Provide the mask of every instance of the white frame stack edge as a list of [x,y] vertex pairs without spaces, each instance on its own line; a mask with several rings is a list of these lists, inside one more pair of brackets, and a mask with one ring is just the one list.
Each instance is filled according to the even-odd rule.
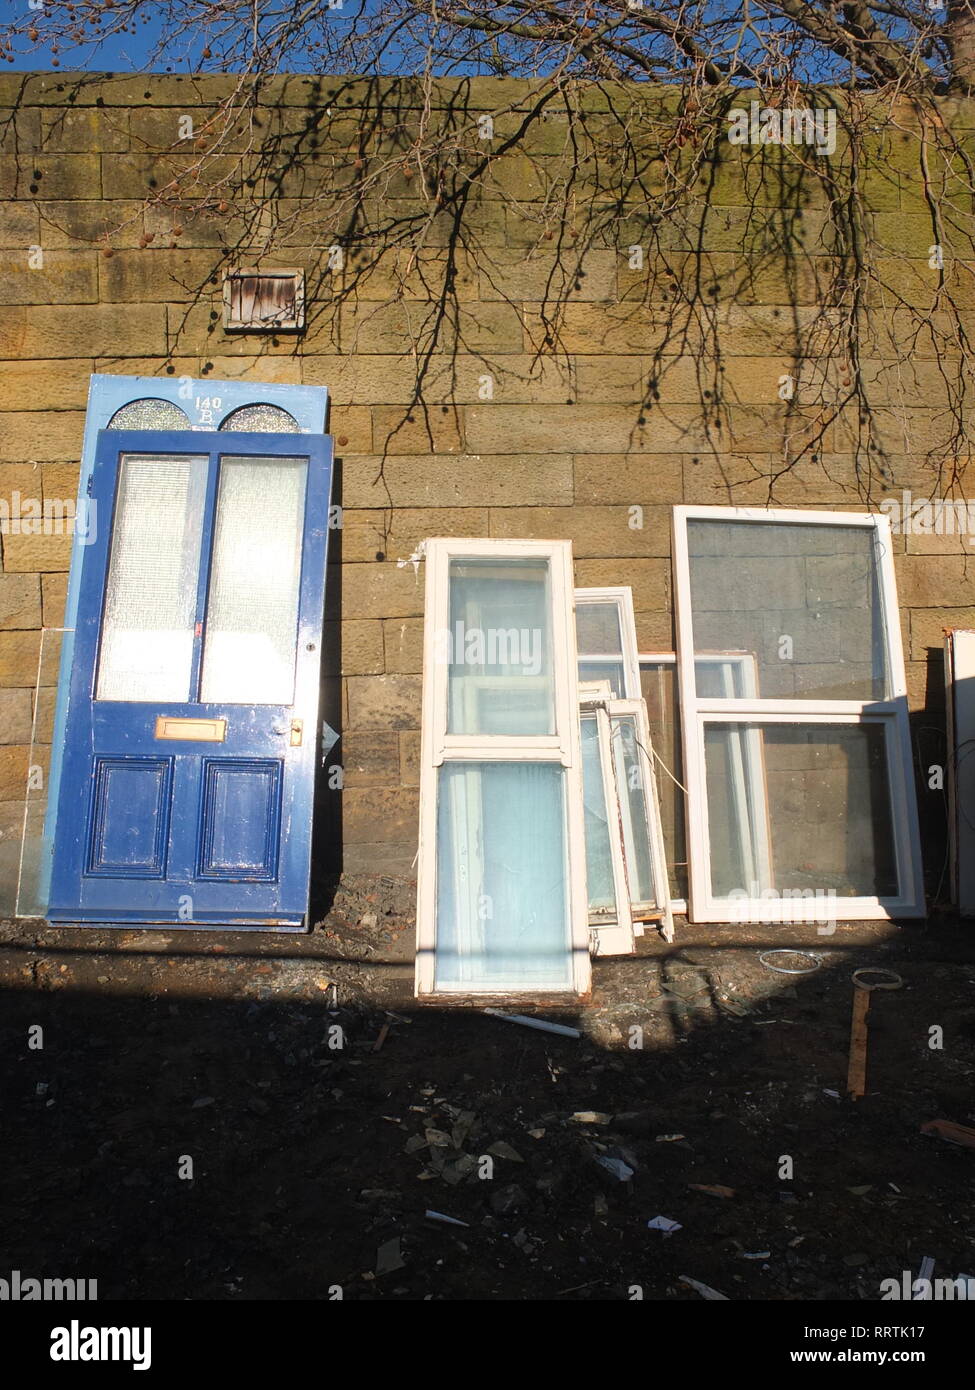
[[600,768],[609,834],[611,868],[614,890],[616,922],[589,921],[591,953],[594,957],[630,955],[635,951],[634,937],[644,929],[632,920],[627,873],[623,845],[617,784],[612,751],[610,719],[608,712],[610,689],[609,682],[582,683],[579,688],[580,717],[589,716],[595,719],[600,757]]
[[975,829],[966,806],[975,806],[972,793],[975,788],[975,631],[967,629],[948,629],[944,636],[947,723],[947,745],[951,898],[962,917],[975,917]]
[[[670,896],[669,877],[660,811],[658,789],[652,756],[648,714],[645,701],[640,697],[608,701],[607,709],[611,727],[614,719],[633,716],[637,729],[638,756],[642,772],[647,813],[652,877],[657,893],[656,902],[634,905],[631,898],[631,912],[643,912],[648,921],[659,915],[662,937],[669,942],[674,940],[673,906]],[[643,921],[634,919],[635,934],[643,934]]]

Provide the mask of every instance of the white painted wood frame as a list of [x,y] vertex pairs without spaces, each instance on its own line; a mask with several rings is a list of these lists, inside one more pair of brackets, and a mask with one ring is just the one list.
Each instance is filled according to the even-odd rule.
[[[596,723],[604,806],[606,811],[614,896],[614,920],[601,919],[598,911],[590,910],[589,917],[591,954],[595,957],[629,955],[634,953],[634,924],[631,916],[629,891],[621,828],[621,810],[612,751],[610,719],[607,710],[610,688],[608,681],[580,687],[580,717],[591,717]],[[595,687],[603,688],[594,693]]]
[[[768,817],[767,797],[763,796],[757,803],[756,843],[752,843],[751,828],[744,816],[748,787],[763,785],[760,737],[756,731],[746,729],[734,753],[733,794],[738,805],[742,808],[744,852],[758,858],[760,882],[771,884],[771,838]],[[727,697],[733,697],[735,689],[735,670],[740,674],[739,688],[751,697],[757,691],[754,656],[749,653],[733,653],[711,654],[697,654],[696,664],[712,664],[717,667]],[[639,653],[639,666],[673,665],[675,669],[675,688],[677,655],[672,652]],[[673,912],[686,913],[687,905],[683,898],[674,898],[671,903]],[[675,689],[675,713],[678,730],[681,721],[679,692]],[[684,805],[685,839],[687,818],[686,798],[681,787],[681,798]],[[671,776],[675,778],[674,769],[669,769]]]
[[641,698],[638,650],[632,590],[629,586],[577,588],[574,593],[577,616],[579,608],[588,605],[613,605],[617,609],[621,639],[621,651],[612,653],[586,653],[578,655],[580,663],[612,662],[622,664],[624,679],[622,698]]
[[[446,762],[551,762],[564,768],[565,855],[568,914],[566,950],[570,958],[570,985],[560,992],[570,996],[588,993],[590,982],[589,930],[586,885],[581,753],[577,691],[577,659],[570,541],[432,538],[422,547],[426,563],[418,870],[416,993],[425,996],[435,995],[437,931],[437,795],[439,770]],[[532,736],[448,734],[448,662],[437,659],[437,634],[449,629],[449,566],[453,559],[536,559],[548,562],[554,696],[555,734]],[[484,988],[443,992],[443,997],[457,998],[460,994],[508,996],[519,991]]]
[[[735,724],[881,725],[884,735],[898,891],[895,897],[862,896],[803,901],[804,919],[890,919],[925,916],[920,840],[902,643],[888,518],[880,514],[695,506],[679,506],[673,511],[673,553],[677,613],[679,693],[687,807],[686,833],[688,847],[691,921],[700,922],[753,921],[762,923],[795,919],[796,898],[731,900],[712,895],[705,759],[705,730],[708,723]],[[737,698],[700,698],[696,691],[694,638],[687,522],[698,520],[860,528],[871,530],[885,637],[889,684],[888,697],[882,701]]]
[[[677,658],[675,651],[665,652],[640,652],[638,658],[641,674],[644,667],[674,665],[674,694],[675,732],[678,737],[682,738],[680,719],[680,703],[676,670]],[[659,751],[654,749],[655,759],[660,761],[664,771],[677,786],[680,795],[686,844],[686,821],[687,817],[686,794],[684,787],[678,780],[675,768],[667,768],[660,756]],[[687,914],[687,901],[682,898],[671,898],[671,908],[674,913]],[[642,692],[642,673],[641,675],[641,694]]]
[[[669,878],[660,812],[658,789],[651,750],[651,738],[646,704],[642,697],[632,699],[610,700],[606,707],[615,749],[619,738],[619,721],[625,717],[633,717],[636,729],[637,755],[641,771],[648,822],[647,827],[631,826],[631,835],[634,843],[637,835],[647,834],[655,896],[652,901],[635,899],[635,889],[630,888],[630,905],[634,916],[659,916],[664,940],[674,940],[673,909],[670,897]],[[631,814],[629,799],[620,794],[621,814],[628,820]],[[620,779],[620,768],[614,755],[614,765],[617,769],[617,784]],[[639,925],[634,921],[634,931]]]

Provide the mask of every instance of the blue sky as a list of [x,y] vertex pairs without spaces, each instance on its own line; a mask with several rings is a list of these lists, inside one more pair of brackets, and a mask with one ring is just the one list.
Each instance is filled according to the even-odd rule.
[[[112,37],[97,44],[86,43],[79,49],[62,48],[58,55],[60,71],[170,71],[177,72],[219,70],[214,61],[204,61],[200,55],[206,43],[202,34],[171,48],[163,61],[151,55],[165,31],[165,5],[146,6],[147,22],[139,21],[136,33]],[[830,57],[814,43],[807,41],[802,47],[802,56],[797,65],[797,75],[810,82],[836,80],[847,73],[841,60]],[[23,45],[14,53],[11,67],[17,70],[48,70],[53,64],[49,46],[42,44],[28,53]],[[364,11],[368,13],[384,0],[344,0],[343,8],[328,11],[327,24],[347,24]],[[403,49],[394,39],[379,65],[385,72],[415,71],[419,59],[413,50],[407,63]],[[454,73],[488,71],[480,62],[465,62],[461,52],[449,66]],[[299,48],[286,68],[292,71],[309,71],[309,55]],[[713,0],[715,12],[736,17],[739,13],[737,0]],[[905,26],[898,21],[886,20],[885,25],[895,37],[902,36]],[[15,5],[21,13],[30,0],[5,0],[9,12]],[[781,19],[763,22],[772,29],[788,27]],[[937,22],[942,16],[937,13],[932,16]]]
[[[150,71],[192,72],[221,70],[214,61],[204,61],[200,55],[205,46],[204,35],[198,34],[191,43],[181,40],[178,50],[174,44],[163,61],[152,55],[165,31],[165,15],[157,12],[163,7],[152,4],[147,10],[148,23],[140,19],[135,32],[111,37],[97,43],[87,42],[74,50],[62,43],[58,54],[60,70],[64,72],[91,71],[105,72]],[[49,45],[42,42],[36,45],[18,41],[10,68],[23,71],[51,70],[53,55]],[[345,0],[343,7],[328,10],[328,24],[347,24],[356,16],[382,0]],[[0,0],[0,5],[24,7],[29,0]],[[301,70],[308,65],[300,60],[304,55],[299,53],[289,70]],[[43,17],[39,15],[39,27],[43,35]],[[4,18],[0,13],[0,33]]]
[[[139,24],[137,33],[113,37],[97,45],[87,44],[76,50],[63,47],[59,53],[60,69],[66,72],[85,70],[100,71],[133,71],[147,68],[150,52],[160,38],[162,27],[158,17],[154,16],[147,25]],[[51,68],[52,55],[48,46],[43,45],[29,53],[14,53],[15,62],[7,66],[16,70],[38,71]],[[190,62],[186,56],[180,61],[174,57],[165,64],[152,64],[155,70],[185,71],[197,69],[203,64]],[[204,46],[201,39],[198,50]]]

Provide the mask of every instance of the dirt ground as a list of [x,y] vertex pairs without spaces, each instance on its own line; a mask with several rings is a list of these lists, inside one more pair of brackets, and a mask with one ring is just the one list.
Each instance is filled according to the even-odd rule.
[[[597,962],[592,1004],[543,1014],[581,1030],[581,1038],[551,1036],[466,1008],[418,1007],[412,997],[410,894],[389,881],[345,883],[316,931],[304,936],[53,931],[37,923],[0,925],[3,1274],[98,1279],[99,1299],[293,1299],[475,1299],[654,1299],[699,1300],[686,1275],[735,1300],[879,1300],[881,1280],[917,1275],[923,1256],[935,1260],[935,1278],[975,1274],[975,1151],[920,1134],[921,1124],[936,1117],[975,1126],[975,927],[943,918],[924,925],[848,924],[826,938],[811,927],[680,927],[671,946],[648,933],[634,959]],[[844,1095],[854,968],[879,965],[901,974],[904,988],[871,996],[867,1097],[854,1103]],[[801,945],[821,955],[821,967],[806,976],[779,975],[758,962],[763,948]],[[658,1215],[681,1224],[672,1235],[647,1227]]]

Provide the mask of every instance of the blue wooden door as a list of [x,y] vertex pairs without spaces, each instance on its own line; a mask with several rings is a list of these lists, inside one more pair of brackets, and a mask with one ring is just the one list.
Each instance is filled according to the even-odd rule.
[[322,435],[101,430],[90,485],[90,543],[83,558],[47,916],[54,921],[298,929],[307,911],[331,468],[331,441]]

